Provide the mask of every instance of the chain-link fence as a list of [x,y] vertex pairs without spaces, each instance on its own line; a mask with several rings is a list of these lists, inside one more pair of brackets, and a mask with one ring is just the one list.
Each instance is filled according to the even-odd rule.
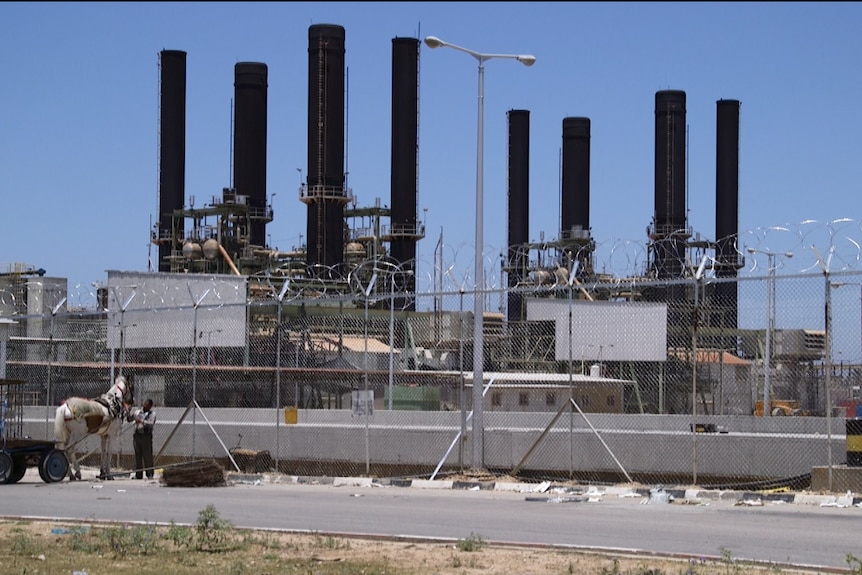
[[[307,282],[188,274],[111,273],[93,308],[62,306],[67,296],[44,288],[41,313],[29,314],[14,286],[5,288],[6,303],[24,311],[7,317],[1,377],[25,382],[14,400],[22,403],[23,434],[52,439],[54,407],[68,396],[98,397],[118,374],[134,380],[137,403],[152,397],[158,418],[155,440],[158,466],[211,456],[238,470],[276,470],[288,474],[438,477],[469,469],[485,469],[529,479],[569,478],[587,482],[636,481],[719,486],[808,482],[813,468],[843,466],[848,458],[845,422],[857,416],[862,375],[862,272],[815,257],[815,265],[790,269],[787,255],[758,247],[749,249],[747,265],[723,278],[715,266],[695,266],[678,279],[615,279],[599,274],[582,280],[566,272],[504,288],[468,289],[464,286],[408,291],[403,270],[349,275],[346,290],[333,289],[322,277]],[[120,441],[120,465],[131,465],[131,436]],[[485,312],[478,323],[473,313],[477,293]],[[482,328],[481,349],[474,349],[476,326]],[[481,368],[482,388],[472,386]]]

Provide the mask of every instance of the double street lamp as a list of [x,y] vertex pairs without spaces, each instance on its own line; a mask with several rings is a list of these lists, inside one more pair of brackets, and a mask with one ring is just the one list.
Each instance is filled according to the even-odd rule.
[[746,249],[751,255],[759,253],[767,256],[768,265],[767,292],[767,323],[765,339],[763,405],[763,417],[771,415],[770,404],[770,379],[772,352],[772,338],[775,325],[775,256],[783,256],[787,258],[792,258],[793,252],[776,253],[768,250],[760,250],[750,247]]
[[482,440],[483,418],[483,362],[483,297],[479,290],[484,290],[483,249],[483,126],[484,104],[484,64],[489,59],[510,59],[518,61],[529,67],[535,62],[536,58],[532,55],[490,54],[481,53],[446,42],[434,36],[429,36],[424,39],[425,44],[430,48],[448,47],[468,54],[478,60],[478,111],[477,136],[476,197],[475,249],[474,253],[476,290],[474,297],[473,380],[473,437],[472,446],[473,468],[482,468],[484,459]]

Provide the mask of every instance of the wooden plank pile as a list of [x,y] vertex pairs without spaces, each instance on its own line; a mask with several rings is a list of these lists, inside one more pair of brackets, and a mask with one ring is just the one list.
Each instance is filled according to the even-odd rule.
[[269,451],[263,450],[262,451],[242,448],[234,448],[229,451],[239,468],[246,473],[261,473],[269,471],[274,467],[274,463]]
[[226,477],[224,468],[215,460],[211,459],[194,461],[164,468],[162,475],[162,481],[165,485],[173,487],[210,487],[226,485]]

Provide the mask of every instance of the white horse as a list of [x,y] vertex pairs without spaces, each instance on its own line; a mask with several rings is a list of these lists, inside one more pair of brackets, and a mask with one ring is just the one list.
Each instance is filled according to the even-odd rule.
[[122,427],[122,420],[129,407],[133,402],[133,384],[123,376],[118,376],[113,386],[105,393],[94,399],[75,397],[66,398],[56,410],[54,430],[57,449],[65,450],[69,465],[69,481],[81,480],[80,465],[76,451],[79,444],[90,435],[99,435],[101,443],[100,479],[113,479],[110,473],[113,440],[117,438]]

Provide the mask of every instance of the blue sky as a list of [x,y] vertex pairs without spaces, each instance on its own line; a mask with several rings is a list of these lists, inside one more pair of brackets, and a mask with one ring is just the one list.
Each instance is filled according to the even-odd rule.
[[[282,251],[300,244],[308,209],[299,199],[300,172],[306,172],[307,30],[312,23],[338,24],[346,28],[348,182],[361,207],[389,203],[391,39],[433,36],[484,53],[531,53],[538,59],[530,69],[508,60],[489,60],[485,77],[485,255],[492,260],[506,246],[507,110],[530,109],[530,237],[552,240],[559,234],[559,162],[562,119],[571,115],[591,118],[591,234],[598,242],[621,239],[644,244],[654,205],[654,92],[675,88],[687,92],[689,226],[714,240],[716,100],[740,99],[740,231],[812,219],[856,218],[862,183],[862,3],[546,3],[542,2],[292,3],[213,3],[0,3],[0,72],[3,87],[0,111],[0,182],[4,203],[0,265],[23,262],[69,280],[70,291],[107,278],[106,270],[146,271],[150,231],[158,210],[158,52],[164,48],[187,51],[186,194],[208,199],[230,184],[233,65],[239,61],[265,62],[269,70],[267,184],[277,215],[266,231]],[[427,237],[418,246],[420,264],[430,273],[435,245],[442,232],[447,257],[470,269],[473,253],[475,202],[477,61],[452,49],[431,50],[423,45],[420,60],[419,209],[427,224]]]

